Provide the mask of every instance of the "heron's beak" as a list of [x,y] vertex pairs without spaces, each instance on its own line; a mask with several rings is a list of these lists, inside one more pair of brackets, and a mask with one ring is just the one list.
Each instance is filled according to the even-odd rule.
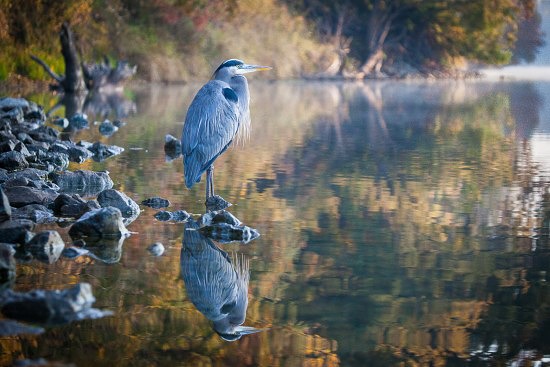
[[253,65],[244,64],[239,66],[236,73],[239,74],[243,74],[257,71],[268,70],[272,69],[273,68],[269,66],[265,66]]
[[266,330],[268,329],[258,329],[253,327],[245,326],[237,326],[234,331],[235,331],[236,334],[243,335],[247,335],[256,333],[261,332]]

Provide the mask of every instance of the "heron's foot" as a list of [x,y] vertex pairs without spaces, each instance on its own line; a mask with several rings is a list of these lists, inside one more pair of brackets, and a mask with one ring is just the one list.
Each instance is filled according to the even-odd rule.
[[216,211],[225,209],[231,206],[232,204],[221,197],[221,196],[217,195],[213,195],[213,196],[208,197],[205,202],[206,209],[209,211]]

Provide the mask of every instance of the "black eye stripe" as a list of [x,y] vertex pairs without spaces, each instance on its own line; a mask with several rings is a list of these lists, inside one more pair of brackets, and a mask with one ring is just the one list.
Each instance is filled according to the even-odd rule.
[[236,59],[231,59],[224,61],[216,70],[216,72],[220,70],[220,69],[224,67],[228,67],[242,65],[244,64],[244,62],[240,60]]

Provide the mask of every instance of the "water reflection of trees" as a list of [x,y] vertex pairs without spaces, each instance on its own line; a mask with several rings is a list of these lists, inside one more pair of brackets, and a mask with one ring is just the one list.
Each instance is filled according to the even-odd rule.
[[[540,205],[544,200],[537,194],[533,207],[533,176],[521,171],[517,160],[523,153],[520,140],[532,134],[534,112],[525,113],[517,104],[540,106],[540,98],[532,86],[525,84],[484,92],[482,86],[460,90],[445,88],[406,88],[407,92],[417,94],[403,97],[390,86],[366,86],[357,90],[349,105],[349,120],[337,122],[344,143],[336,144],[336,131],[327,125],[315,127],[318,134],[305,141],[301,150],[288,152],[284,159],[292,164],[279,183],[278,196],[301,202],[302,217],[316,216],[317,224],[303,231],[305,245],[298,261],[299,275],[287,291],[299,304],[299,319],[309,322],[320,321],[324,336],[338,340],[340,356],[347,362],[361,364],[381,358],[388,349],[395,358],[422,362],[470,357],[471,330],[484,330],[484,341],[497,340],[510,351],[517,351],[524,339],[510,333],[525,311],[518,306],[547,310],[545,292],[521,275],[532,267],[522,259],[533,256],[522,243],[533,241],[525,237],[542,228]],[[515,296],[516,315],[497,310],[493,296],[510,293],[526,293],[525,297]],[[548,316],[546,310],[536,341],[546,334]],[[326,172],[315,184],[308,180],[309,172]],[[534,273],[547,272],[548,263],[543,261]],[[493,328],[491,322],[510,326]],[[547,191],[548,183],[536,185]]]

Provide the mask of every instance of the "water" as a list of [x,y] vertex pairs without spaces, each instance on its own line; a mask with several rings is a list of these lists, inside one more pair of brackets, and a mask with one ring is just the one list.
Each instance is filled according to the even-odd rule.
[[[550,352],[549,237],[550,207],[550,83],[512,82],[380,82],[352,84],[287,82],[267,83],[251,83],[253,128],[248,143],[227,151],[216,163],[216,192],[234,204],[230,211],[251,227],[258,229],[262,236],[247,245],[219,245],[226,252],[249,260],[248,308],[245,325],[267,330],[228,343],[214,332],[212,324],[192,303],[181,277],[180,258],[185,225],[156,221],[155,210],[147,207],[129,229],[136,233],[125,241],[120,262],[108,265],[87,257],[62,259],[50,266],[39,263],[19,264],[15,289],[23,292],[35,288],[57,289],[84,281],[92,284],[97,307],[113,311],[115,316],[48,328],[43,335],[0,338],[0,364],[9,365],[13,360],[26,358],[88,366],[194,366],[198,365],[329,366],[452,365],[520,365],[526,360],[548,364]],[[127,110],[136,109],[121,129],[108,139],[99,135],[96,125],[73,136],[126,147],[125,153],[102,163],[87,162],[71,168],[107,169],[118,188],[138,202],[153,195],[170,199],[173,210],[184,209],[195,214],[203,212],[204,182],[191,190],[184,189],[181,160],[166,162],[163,147],[165,133],[179,137],[187,107],[198,85],[182,87],[145,88],[126,92]],[[150,255],[147,246],[161,241],[167,249],[161,258]],[[49,95],[31,97],[51,108],[55,102]],[[67,228],[56,227],[68,244]]]

